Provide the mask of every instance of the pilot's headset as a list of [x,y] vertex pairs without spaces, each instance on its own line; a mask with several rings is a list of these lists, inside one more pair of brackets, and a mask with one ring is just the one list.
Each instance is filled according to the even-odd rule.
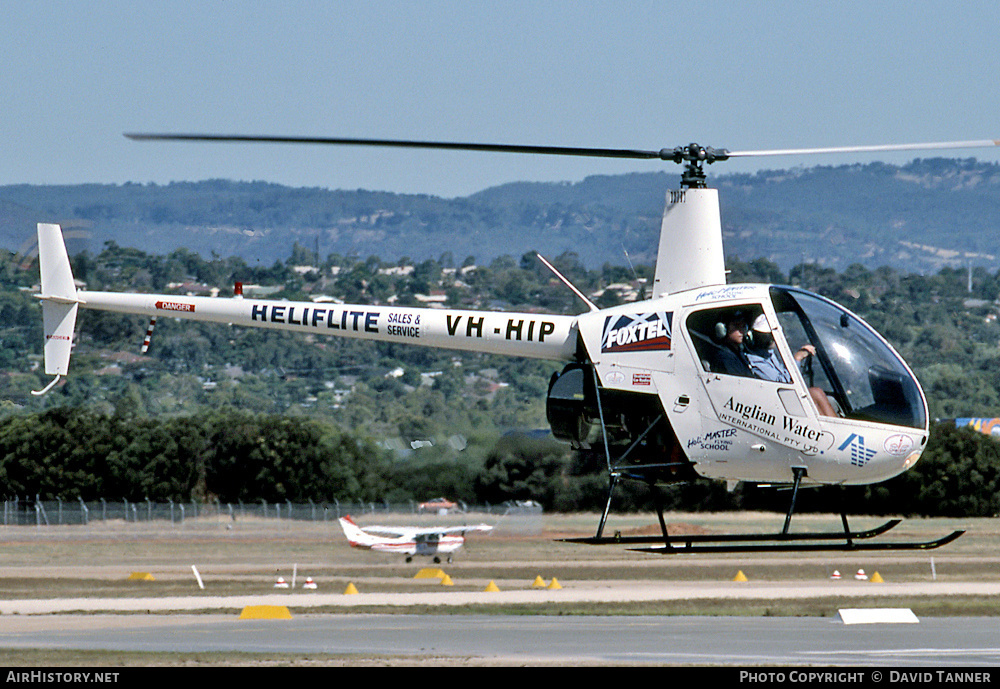
[[721,342],[725,339],[728,334],[728,324],[741,319],[745,320],[745,316],[742,311],[735,311],[735,312],[728,314],[719,322],[715,322],[713,334],[716,341]]

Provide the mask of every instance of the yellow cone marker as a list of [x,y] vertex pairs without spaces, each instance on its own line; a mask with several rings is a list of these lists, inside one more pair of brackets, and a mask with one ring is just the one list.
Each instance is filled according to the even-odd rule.
[[153,575],[147,572],[132,572],[127,579],[131,581],[155,581]]
[[445,574],[440,583],[441,583],[442,586],[452,586],[454,585],[449,575]]
[[436,578],[440,579],[447,575],[439,568],[423,568],[418,571],[414,577],[415,579],[426,578]]
[[534,581],[531,586],[534,588],[544,588],[546,585],[543,579],[538,575]]
[[870,579],[871,583],[885,583],[878,571],[873,573]]
[[353,582],[350,582],[344,592],[344,595],[354,595],[359,593]]
[[735,582],[747,582],[748,580],[744,573],[740,569],[732,580]]
[[293,619],[287,607],[278,605],[252,605],[243,608],[238,619]]
[[551,590],[558,590],[562,588],[562,587],[559,583],[555,577],[554,576],[551,582],[547,588]]
[[499,592],[499,589],[492,579],[484,590],[486,592]]

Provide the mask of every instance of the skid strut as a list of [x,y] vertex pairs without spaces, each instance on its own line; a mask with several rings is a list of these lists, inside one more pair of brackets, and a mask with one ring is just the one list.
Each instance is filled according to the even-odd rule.
[[955,540],[964,534],[964,530],[958,530],[938,539],[917,542],[905,541],[872,541],[900,524],[902,520],[892,519],[874,528],[861,531],[851,531],[846,513],[840,512],[843,531],[821,531],[791,532],[790,528],[800,485],[806,474],[805,468],[795,467],[793,473],[792,496],[782,529],[779,533],[751,533],[676,535],[670,534],[663,515],[662,503],[657,492],[656,508],[661,534],[657,536],[623,536],[617,533],[609,538],[603,535],[610,508],[612,494],[622,474],[614,470],[611,475],[607,502],[595,537],[561,539],[567,542],[595,545],[645,546],[629,548],[636,551],[659,554],[694,553],[849,551],[880,550],[926,550],[938,548]]

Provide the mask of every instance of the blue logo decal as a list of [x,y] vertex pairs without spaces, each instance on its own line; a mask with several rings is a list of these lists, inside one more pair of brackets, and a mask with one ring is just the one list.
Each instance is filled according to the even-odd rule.
[[862,467],[866,465],[876,454],[876,450],[867,448],[863,436],[856,434],[852,434],[837,448],[842,451],[850,447],[851,460],[851,464],[855,466]]

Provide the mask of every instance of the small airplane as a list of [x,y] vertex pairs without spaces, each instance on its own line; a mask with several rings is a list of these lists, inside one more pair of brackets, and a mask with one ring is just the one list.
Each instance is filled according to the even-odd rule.
[[389,553],[405,555],[408,564],[414,556],[431,556],[436,564],[441,562],[440,554],[447,554],[447,562],[452,562],[452,554],[464,545],[466,533],[472,531],[490,532],[494,527],[484,524],[465,526],[441,527],[370,526],[363,529],[354,522],[350,515],[338,519],[351,547]]
[[[661,160],[684,165],[680,189],[667,191],[651,294],[637,301],[601,310],[541,256],[537,257],[587,308],[577,315],[531,312],[524,313],[244,299],[238,288],[232,299],[77,290],[59,225],[38,224],[45,369],[54,379],[36,394],[43,394],[68,373],[77,312],[81,308],[142,315],[151,319],[146,343],[158,316],[359,339],[549,360],[564,366],[550,380],[545,408],[553,436],[582,452],[598,452],[608,465],[607,502],[594,537],[576,540],[592,544],[630,544],[652,553],[912,549],[938,548],[964,534],[961,530],[929,542],[872,541],[899,523],[893,519],[874,529],[854,532],[841,512],[843,530],[792,533],[789,528],[800,487],[872,485],[911,469],[924,451],[930,431],[927,401],[915,374],[888,341],[856,314],[824,297],[794,286],[727,283],[718,191],[707,187],[704,166],[739,157],[998,147],[1000,139],[827,148],[731,151],[694,144],[657,150],[637,150],[388,140],[177,134],[125,134],[135,140],[311,144],[394,147]],[[616,485],[624,478],[654,486],[705,479],[792,489],[783,529],[775,533],[675,536],[668,533],[661,506],[657,508],[662,535],[652,537],[603,536]],[[358,545],[399,552],[445,552],[448,532],[395,531],[395,537],[377,541],[359,531]]]

